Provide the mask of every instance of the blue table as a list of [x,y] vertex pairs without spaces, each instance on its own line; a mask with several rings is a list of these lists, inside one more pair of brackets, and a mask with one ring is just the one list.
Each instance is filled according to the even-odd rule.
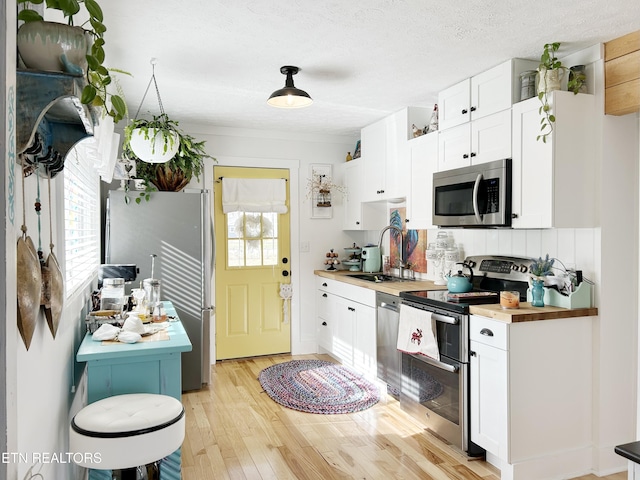
[[[91,334],[87,333],[80,346],[76,355],[77,362],[87,362],[87,397],[89,403],[111,396],[130,393],[151,393],[168,395],[181,400],[182,387],[181,382],[181,353],[191,351],[192,345],[170,301],[163,301],[168,316],[173,316],[178,320],[170,322],[167,329],[169,339],[131,344],[104,344],[98,341],[94,341]],[[171,455],[161,464],[162,479],[181,479],[181,466],[180,449]],[[103,470],[90,470],[89,480],[111,480],[111,471]]]

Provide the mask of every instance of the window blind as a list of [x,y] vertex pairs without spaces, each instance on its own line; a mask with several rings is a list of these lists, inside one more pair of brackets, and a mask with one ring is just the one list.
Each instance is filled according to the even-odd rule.
[[90,280],[96,273],[99,265],[100,245],[99,176],[91,161],[84,161],[79,155],[77,150],[73,149],[68,154],[63,172],[64,182],[65,278],[67,297],[71,296],[76,290]]

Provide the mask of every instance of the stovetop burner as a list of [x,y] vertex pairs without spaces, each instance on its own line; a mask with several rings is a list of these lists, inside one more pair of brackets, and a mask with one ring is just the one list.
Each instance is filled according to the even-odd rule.
[[400,297],[409,301],[462,313],[468,313],[469,305],[486,304],[492,304],[499,303],[499,295],[495,292],[479,291],[470,292],[466,294],[452,294],[445,290],[435,290],[431,291],[424,290],[420,291],[408,291],[400,293]]

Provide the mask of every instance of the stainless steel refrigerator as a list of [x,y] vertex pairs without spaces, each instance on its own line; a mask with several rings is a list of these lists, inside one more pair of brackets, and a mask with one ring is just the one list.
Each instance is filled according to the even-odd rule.
[[137,192],[128,193],[132,199],[129,204],[125,203],[125,191],[114,190],[109,192],[107,204],[105,235],[105,263],[118,264],[136,264],[139,272],[133,287],[137,287],[142,280],[151,277],[151,255],[156,254],[154,276],[161,281],[161,298],[172,302],[183,324],[193,346],[193,351],[182,353],[182,383],[183,391],[198,389],[210,382],[210,340],[211,320],[214,312],[211,287],[212,283],[214,252],[212,229],[213,225],[210,209],[211,200],[209,191],[165,192],[152,193],[151,199],[137,204],[133,200]]

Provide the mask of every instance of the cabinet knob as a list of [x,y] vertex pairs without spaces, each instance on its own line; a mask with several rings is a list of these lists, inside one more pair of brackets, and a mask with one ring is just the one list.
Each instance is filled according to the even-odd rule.
[[481,328],[480,334],[482,335],[491,337],[495,335],[493,333],[490,329],[484,328],[482,330]]
[[512,213],[511,218],[514,219],[518,218],[518,214],[516,213]]
[[476,107],[474,106],[473,105],[470,109],[471,113],[472,112],[476,111]]
[[325,282],[323,282],[322,286],[325,287],[327,287],[329,285]]
[[322,322],[322,326],[327,326],[327,322],[325,321],[326,322]]
[[471,356],[475,357],[476,356],[476,352],[474,351],[470,351],[470,356]]
[[463,114],[467,114],[468,112],[468,110],[466,109],[462,109],[461,112]]
[[409,218],[405,219],[405,223],[409,223],[411,221],[408,219]]
[[354,312],[355,312],[355,308],[351,307],[348,307],[348,310]]
[[469,155],[472,157],[476,157],[477,154],[474,152],[473,152]]
[[469,158],[469,155],[467,154],[463,154],[463,158],[465,159]]
[[325,293],[323,293],[322,297],[326,298],[329,296]]
[[354,222],[357,224],[355,225],[360,225],[360,222],[358,221]]

